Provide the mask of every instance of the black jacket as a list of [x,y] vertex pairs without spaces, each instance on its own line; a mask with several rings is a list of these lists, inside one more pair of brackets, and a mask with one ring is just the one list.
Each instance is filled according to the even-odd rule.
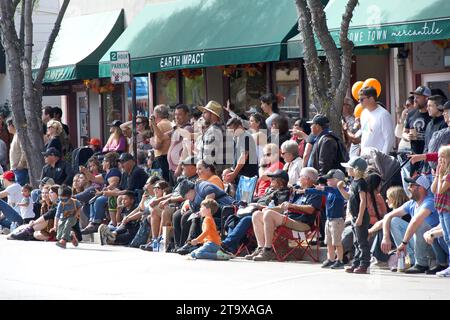
[[337,140],[339,139],[335,134],[331,132],[327,132],[319,137],[315,143],[311,155],[312,161],[312,165],[319,173],[319,175],[323,175],[327,174],[329,170],[333,169],[337,169],[341,168],[339,161],[339,152]]

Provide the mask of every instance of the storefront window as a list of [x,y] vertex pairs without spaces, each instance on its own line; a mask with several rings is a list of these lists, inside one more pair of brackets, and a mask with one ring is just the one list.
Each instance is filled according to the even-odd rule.
[[122,111],[123,105],[123,86],[117,85],[114,90],[110,93],[104,93],[102,96],[102,103],[104,112],[103,116],[104,122],[103,126],[104,137],[105,141],[109,138],[109,128],[108,124],[110,124],[115,120],[119,120],[123,121]]
[[279,97],[279,107],[281,111],[289,117],[300,117],[300,101],[299,68],[297,62],[286,62],[284,63],[277,63],[275,66],[275,92]]
[[178,102],[177,85],[177,71],[168,71],[170,72],[156,73],[156,100],[157,104],[173,105]]
[[[265,65],[260,64],[258,65],[238,66],[235,71],[231,73],[230,80],[230,98],[235,107],[235,112],[239,114],[243,113],[251,108],[251,106],[259,106],[260,102],[259,98],[267,92],[266,83],[266,76]],[[225,74],[229,72],[227,67],[224,72]]]
[[194,105],[198,106],[200,105],[204,106],[206,103],[205,81],[205,77],[202,69],[186,69],[182,70],[183,80],[183,91],[184,103],[190,105]]
[[[136,99],[137,115],[140,115],[148,117],[149,115],[149,92],[148,77],[144,76],[140,77],[135,77],[136,81]],[[126,117],[127,121],[132,120],[132,94],[131,89],[127,84],[127,107],[128,105]]]

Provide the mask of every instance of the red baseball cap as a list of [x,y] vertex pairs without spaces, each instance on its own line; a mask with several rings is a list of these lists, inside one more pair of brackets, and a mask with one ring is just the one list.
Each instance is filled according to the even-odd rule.
[[91,138],[88,144],[88,145],[101,146],[101,142],[100,139],[96,138]]
[[15,175],[13,171],[7,171],[3,173],[3,179],[5,179],[9,181],[15,181]]

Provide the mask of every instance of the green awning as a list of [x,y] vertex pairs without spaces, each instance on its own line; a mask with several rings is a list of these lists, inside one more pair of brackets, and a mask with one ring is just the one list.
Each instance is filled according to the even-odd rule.
[[[123,10],[116,10],[110,12],[66,18],[63,19],[60,31],[53,47],[48,68],[45,75],[44,83],[97,78],[98,76],[98,62],[108,49],[117,39],[124,30],[124,15]],[[42,59],[43,51],[34,66],[33,72],[36,73]]]
[[178,1],[147,5],[140,14],[124,32],[103,57],[100,62],[100,77],[110,77],[110,51],[129,51],[131,58],[131,70],[133,74],[137,74],[187,68],[200,68],[214,66],[274,61],[286,58],[286,41],[297,33],[297,14],[294,0],[260,0],[256,1],[240,0],[180,0]]
[[[410,0],[406,2],[402,0],[360,0],[358,5],[355,9],[350,26],[349,37],[354,43],[356,47],[386,44],[397,44],[414,42],[446,39],[450,38],[450,0]],[[338,43],[341,22],[347,0],[330,1],[325,8],[328,26],[334,39]],[[288,58],[298,58],[303,56],[299,34],[288,41]]]

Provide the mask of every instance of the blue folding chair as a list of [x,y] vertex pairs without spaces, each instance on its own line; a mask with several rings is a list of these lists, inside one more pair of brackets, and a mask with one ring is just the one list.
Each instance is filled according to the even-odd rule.
[[236,200],[232,206],[226,206],[223,208],[221,208],[221,211],[220,224],[221,222],[220,233],[223,240],[225,238],[225,234],[224,225],[225,221],[230,215],[235,214],[240,201],[245,201],[247,204],[252,202],[253,198],[253,194],[255,189],[258,178],[257,176],[252,177],[240,176],[236,192],[235,199]]
[[254,190],[255,190],[258,178],[257,176],[252,177],[240,176],[240,177],[237,188],[235,197],[236,201],[244,201],[247,203],[251,203],[253,199]]

